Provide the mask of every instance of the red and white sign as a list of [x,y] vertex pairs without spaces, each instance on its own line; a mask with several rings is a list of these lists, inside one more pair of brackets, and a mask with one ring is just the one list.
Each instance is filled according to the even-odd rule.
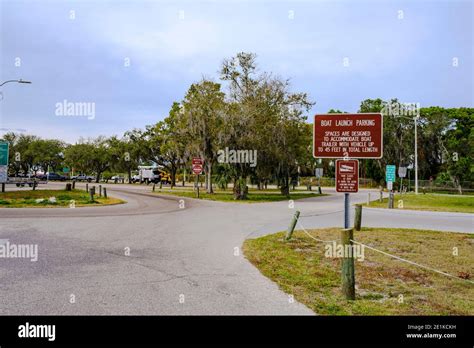
[[381,113],[360,113],[358,114],[327,114],[315,115],[314,119],[313,140],[313,156],[316,158],[382,158],[383,154],[383,119]]
[[202,173],[203,169],[203,160],[200,158],[193,158],[192,161],[192,171],[196,174],[198,175]]
[[359,178],[359,165],[358,160],[336,160],[336,191],[339,192],[350,193],[354,193],[358,192]]

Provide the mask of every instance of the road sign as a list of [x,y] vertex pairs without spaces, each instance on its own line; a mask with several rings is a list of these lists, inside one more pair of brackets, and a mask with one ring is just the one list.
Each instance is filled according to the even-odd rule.
[[399,167],[398,172],[398,176],[401,178],[405,178],[407,173],[407,167]]
[[2,165],[0,165],[0,183],[6,183],[8,178],[8,166]]
[[192,161],[192,171],[196,174],[198,175],[202,173],[203,169],[203,160],[200,158],[193,158]]
[[396,166],[394,165],[386,165],[386,182],[395,182],[396,176],[395,174],[396,170]]
[[66,167],[64,167],[63,170],[64,173],[69,173],[70,169]]
[[8,166],[9,152],[9,143],[7,142],[0,142],[0,165],[4,166]]
[[359,165],[358,160],[336,160],[336,191],[339,192],[350,193],[354,193],[358,192],[359,178]]
[[323,168],[316,168],[315,170],[315,174],[316,178],[321,178],[323,175]]
[[313,156],[317,158],[382,158],[383,154],[383,121],[381,113],[361,113],[359,114],[325,114],[315,115],[314,119],[313,140]]

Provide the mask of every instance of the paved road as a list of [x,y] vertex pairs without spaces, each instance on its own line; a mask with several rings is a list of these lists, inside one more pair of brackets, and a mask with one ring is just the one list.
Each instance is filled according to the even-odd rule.
[[[109,194],[127,200],[128,204],[106,207],[65,209],[0,209],[0,243],[38,244],[38,262],[22,259],[0,259],[0,314],[251,314],[314,314],[299,302],[294,302],[273,283],[261,275],[242,255],[240,248],[245,239],[285,229],[296,208],[302,212],[301,224],[307,228],[327,226],[338,226],[342,224],[342,197],[338,195],[295,201],[295,209],[289,209],[287,201],[264,204],[237,204],[184,199],[184,208],[180,208],[178,197],[151,196],[149,186],[107,185]],[[473,231],[473,218],[467,214],[412,212],[394,212],[366,209],[364,213],[364,225],[383,226],[418,227],[468,232]],[[366,201],[367,191],[352,195],[352,203]],[[70,303],[71,295],[75,296],[75,303]],[[124,254],[129,247],[130,257]]]

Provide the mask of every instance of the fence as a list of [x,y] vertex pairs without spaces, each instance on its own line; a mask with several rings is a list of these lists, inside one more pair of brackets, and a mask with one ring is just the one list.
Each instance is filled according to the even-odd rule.
[[[341,268],[341,284],[342,292],[347,300],[355,300],[355,265],[354,260],[353,243],[364,247],[393,259],[404,262],[417,267],[451,278],[469,283],[474,285],[474,281],[466,278],[462,278],[429,266],[406,259],[360,242],[354,235],[354,229],[360,230],[360,224],[362,212],[362,206],[357,206],[356,211],[356,215],[360,215],[355,220],[357,225],[357,219],[359,222],[359,226],[355,226],[355,229],[350,228],[341,230],[341,238],[340,242],[343,247],[343,250],[347,250],[348,246],[350,249],[349,255],[345,255],[342,257]],[[287,241],[291,239],[294,230],[296,226],[299,226],[304,233],[313,240],[319,243],[329,244],[338,242],[336,239],[332,240],[323,240],[311,235],[299,221],[299,217],[304,217],[324,215],[324,214],[306,215],[300,215],[299,211],[297,211],[292,219],[284,240]],[[343,211],[334,211],[334,212],[325,213],[330,214],[342,212]]]

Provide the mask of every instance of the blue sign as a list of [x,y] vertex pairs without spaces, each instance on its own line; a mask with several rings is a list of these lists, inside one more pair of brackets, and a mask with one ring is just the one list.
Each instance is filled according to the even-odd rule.
[[386,165],[386,182],[395,182],[396,178],[396,166],[394,165]]

